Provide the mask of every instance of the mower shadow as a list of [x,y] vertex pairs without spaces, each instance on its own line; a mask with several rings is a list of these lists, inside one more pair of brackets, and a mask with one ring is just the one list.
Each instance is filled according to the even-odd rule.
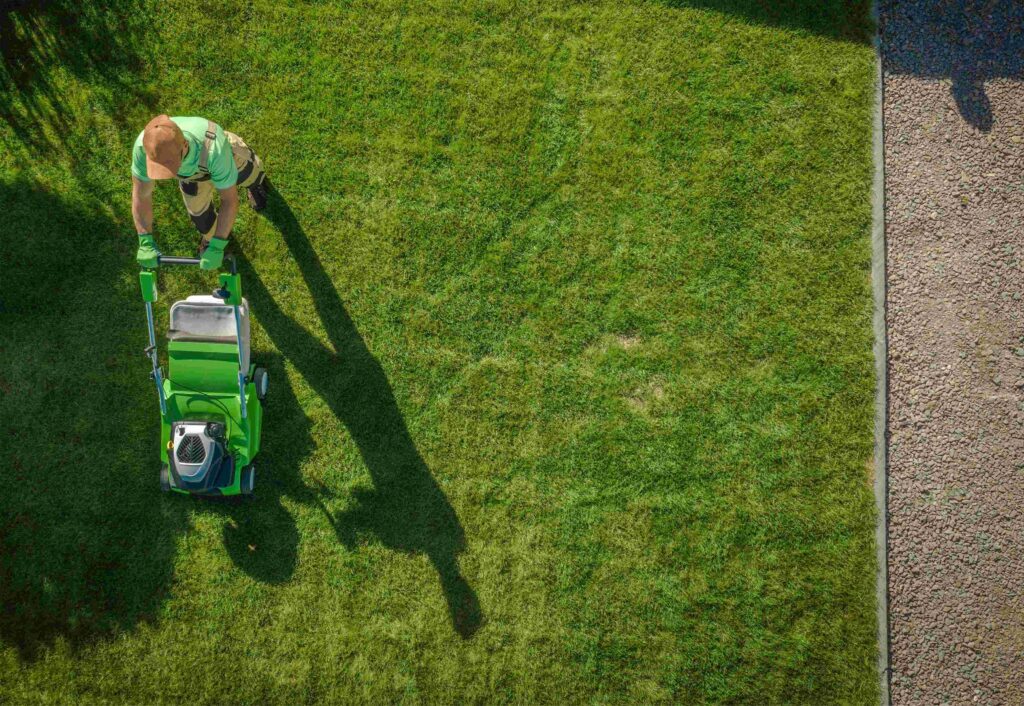
[[313,503],[315,495],[304,483],[298,471],[302,461],[314,448],[308,421],[288,384],[283,360],[280,355],[257,352],[254,356],[255,363],[267,369],[271,382],[271,391],[264,403],[264,422],[261,448],[255,463],[257,470],[255,492],[252,497],[208,498],[193,498],[193,509],[199,512],[215,513],[224,517],[224,545],[234,564],[254,579],[271,584],[284,583],[292,577],[296,566],[299,535],[295,520],[282,503],[285,495],[303,503]]
[[246,258],[238,257],[246,295],[260,323],[278,349],[318,393],[353,437],[374,484],[373,490],[357,492],[358,508],[333,517],[327,513],[340,542],[349,547],[355,546],[361,535],[372,534],[385,546],[401,552],[426,554],[437,572],[454,630],[465,640],[473,636],[484,620],[476,593],[461,574],[457,556],[465,548],[465,533],[448,499],[436,483],[410,435],[382,367],[368,349],[293,212],[278,192],[271,191],[265,213],[282,235],[305,280],[333,350],[323,344],[283,312]]
[[156,620],[172,580],[177,540],[189,527],[186,507],[162,500],[158,484],[159,410],[142,351],[146,343],[145,315],[135,286],[123,277],[134,246],[128,238],[113,235],[124,230],[98,206],[69,201],[25,179],[0,183],[0,211],[8,215],[0,225],[0,371],[0,625],[0,643],[14,647],[22,659],[33,660],[41,650],[60,639],[73,649]]

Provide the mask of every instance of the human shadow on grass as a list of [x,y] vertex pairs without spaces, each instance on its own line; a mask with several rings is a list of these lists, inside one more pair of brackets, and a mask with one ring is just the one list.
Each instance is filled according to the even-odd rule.
[[0,414],[0,644],[12,646],[25,661],[35,659],[41,650],[59,640],[74,649],[99,639],[111,638],[144,622],[155,622],[172,580],[177,538],[188,529],[187,508],[162,498],[158,485],[160,419],[155,388],[147,378],[145,314],[137,288],[124,284],[124,267],[134,265],[132,241],[115,235],[124,229],[87,198],[73,203],[26,179],[0,183],[0,243]]
[[280,351],[318,393],[350,433],[373,480],[373,490],[356,492],[357,507],[333,517],[320,502],[340,541],[351,548],[362,536],[371,535],[386,546],[400,552],[425,554],[437,572],[454,630],[465,640],[473,636],[484,620],[476,593],[460,572],[458,555],[465,547],[465,533],[450,503],[434,479],[410,435],[383,369],[368,349],[292,210],[278,192],[271,190],[265,214],[281,234],[302,273],[331,346],[324,345],[283,311],[245,257],[239,257],[245,293],[259,322]]

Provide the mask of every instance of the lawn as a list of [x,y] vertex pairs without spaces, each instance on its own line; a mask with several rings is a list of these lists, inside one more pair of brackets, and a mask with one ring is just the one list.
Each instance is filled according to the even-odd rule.
[[[701,0],[578,3],[499,0],[324,2],[120,0],[73,11],[31,0],[0,20],[0,603],[0,702],[7,703],[856,703],[876,702],[873,513],[871,483],[873,377],[869,248],[873,58],[864,2]],[[158,492],[158,405],[148,374],[129,199],[129,149],[142,125],[157,112],[207,116],[242,136],[260,153],[277,188],[264,218],[243,207],[232,242],[254,314],[253,355],[272,375],[256,498],[238,503],[202,501]],[[190,255],[196,240],[173,183],[157,187],[157,237],[163,251]],[[208,274],[162,271],[161,329],[170,301],[212,288]]]

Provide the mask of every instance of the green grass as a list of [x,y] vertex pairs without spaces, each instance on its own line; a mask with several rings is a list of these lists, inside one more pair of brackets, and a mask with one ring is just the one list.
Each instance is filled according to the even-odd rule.
[[[0,115],[0,703],[875,703],[873,504],[870,485],[872,403],[869,250],[873,52],[862,38],[864,2],[610,2],[245,2],[139,4],[126,0],[88,11],[69,27],[32,7],[6,20]],[[243,136],[261,154],[279,190],[264,219],[243,208],[233,242],[254,314],[254,354],[272,373],[258,494],[251,503],[212,503],[158,493],[158,409],[147,371],[144,315],[137,287],[128,185],[129,148],[142,124],[155,112],[205,115]],[[173,184],[157,188],[158,240],[165,252],[190,253],[195,238]],[[212,287],[208,276],[164,271],[160,320],[173,299]]]

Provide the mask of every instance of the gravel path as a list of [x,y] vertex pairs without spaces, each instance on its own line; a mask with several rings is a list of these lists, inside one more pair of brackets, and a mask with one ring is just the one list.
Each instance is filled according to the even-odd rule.
[[1024,704],[1024,237],[1024,2],[1017,0],[978,2],[930,0],[880,0],[884,84],[889,392],[889,569],[892,692],[893,704]]

